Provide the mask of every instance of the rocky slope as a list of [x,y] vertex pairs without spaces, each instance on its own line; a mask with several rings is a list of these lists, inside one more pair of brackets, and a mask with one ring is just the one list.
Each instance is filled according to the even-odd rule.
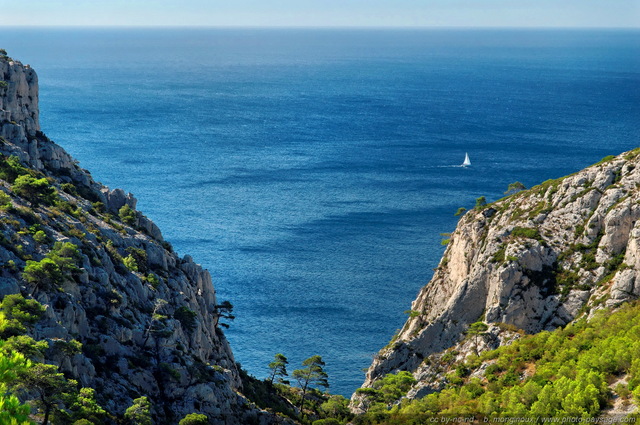
[[[0,210],[0,296],[15,293],[31,296],[47,307],[46,318],[38,323],[31,333],[32,337],[53,343],[76,340],[82,343],[82,352],[69,356],[55,350],[48,350],[46,361],[58,365],[65,374],[79,381],[80,385],[96,388],[102,406],[120,415],[135,397],[146,396],[152,401],[157,423],[175,423],[190,412],[205,413],[214,424],[271,423],[273,417],[251,407],[242,395],[239,374],[230,348],[219,325],[227,310],[217,301],[210,275],[188,256],[180,258],[163,239],[159,229],[135,208],[136,199],[119,189],[111,190],[94,181],[89,172],[80,168],[75,160],[40,131],[38,116],[38,79],[34,70],[2,54],[0,58],[0,154],[0,193],[3,204]],[[24,268],[51,256],[58,242],[71,242],[80,252],[70,257],[75,263],[60,275],[41,276],[38,280],[30,279]],[[18,174],[30,176],[31,186],[19,188]]]
[[488,335],[482,338],[480,349],[493,348],[517,338],[516,328],[531,333],[564,325],[583,314],[588,314],[604,306],[615,306],[640,296],[640,189],[640,148],[614,157],[610,157],[574,175],[546,182],[493,203],[467,212],[461,219],[431,281],[421,291],[412,305],[411,316],[395,339],[376,356],[366,375],[365,388],[387,374],[403,370],[412,372],[418,381],[408,397],[417,397],[442,388],[444,381],[436,379],[430,365],[447,352],[468,353],[474,346],[464,335],[470,324],[483,320],[489,327]]

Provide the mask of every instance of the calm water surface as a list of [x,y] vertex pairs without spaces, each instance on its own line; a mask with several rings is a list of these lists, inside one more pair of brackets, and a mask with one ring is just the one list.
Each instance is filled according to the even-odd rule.
[[[100,182],[135,193],[141,210],[154,220],[179,253],[189,254],[212,273],[219,299],[233,302],[237,318],[227,332],[237,360],[256,377],[264,377],[275,352],[285,353],[294,369],[307,357],[318,353],[326,360],[332,392],[348,395],[363,381],[362,369],[403,323],[417,290],[428,281],[443,251],[440,233],[453,231],[457,207],[472,207],[477,196],[499,199],[509,183],[520,181],[529,186],[579,170],[601,158],[639,146],[640,110],[640,32],[605,31],[409,30],[320,30],[204,29],[198,30],[30,29],[0,28],[0,46],[39,72],[41,91],[41,122],[44,131],[76,157]],[[458,167],[467,151],[472,159],[471,168]]]

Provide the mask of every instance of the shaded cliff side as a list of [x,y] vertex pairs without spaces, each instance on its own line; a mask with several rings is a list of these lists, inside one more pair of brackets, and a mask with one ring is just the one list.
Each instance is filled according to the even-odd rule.
[[602,307],[614,307],[639,296],[640,244],[640,168],[640,148],[617,156],[604,158],[601,162],[570,176],[546,182],[488,205],[469,211],[461,218],[431,281],[422,289],[412,304],[410,317],[393,341],[378,353],[367,372],[364,387],[369,387],[390,372],[411,371],[418,381],[408,396],[417,397],[442,388],[444,381],[434,382],[427,359],[431,356],[442,357],[443,351],[454,346],[470,350],[473,345],[464,337],[469,325],[482,320],[489,328],[481,349],[507,344],[518,336],[512,331],[517,328],[531,334],[565,325],[581,315],[587,315]]
[[73,158],[40,131],[38,111],[38,79],[34,70],[2,54],[0,60],[0,209],[0,296],[17,293],[34,298],[46,307],[45,317],[30,332],[35,339],[48,341],[52,347],[57,342],[80,341],[82,352],[70,355],[57,350],[47,350],[45,362],[60,366],[60,370],[83,386],[96,388],[99,402],[112,413],[121,415],[135,397],[148,396],[158,423],[175,423],[189,412],[205,413],[212,423],[238,424],[271,422],[273,417],[252,407],[241,394],[240,376],[231,350],[219,325],[228,313],[227,305],[218,302],[210,275],[188,256],[179,257],[163,239],[159,229],[136,209],[136,198],[119,189],[111,190],[95,181],[88,171],[81,169]]

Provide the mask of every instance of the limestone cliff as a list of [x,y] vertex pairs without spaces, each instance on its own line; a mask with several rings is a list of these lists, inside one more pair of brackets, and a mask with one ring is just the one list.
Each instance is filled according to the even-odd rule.
[[403,370],[411,371],[419,381],[409,396],[418,396],[441,388],[441,383],[430,382],[427,357],[441,356],[443,351],[454,346],[465,347],[464,334],[471,323],[483,321],[490,325],[487,348],[509,342],[515,334],[500,329],[519,329],[532,333],[564,325],[583,314],[587,314],[603,306],[615,306],[640,295],[640,169],[640,148],[614,157],[610,157],[574,175],[546,182],[493,203],[467,212],[461,219],[431,280],[421,291],[411,307],[412,313],[400,332],[389,345],[380,351],[367,371],[365,387],[387,374]]
[[[163,239],[158,228],[135,208],[135,198],[119,189],[111,190],[94,181],[89,172],[80,168],[75,160],[40,131],[38,116],[38,79],[33,69],[0,54],[0,166],[6,178],[0,180],[3,203],[0,213],[0,297],[13,293],[31,296],[46,306],[46,316],[32,331],[32,337],[53,343],[75,339],[82,343],[82,352],[68,357],[55,350],[48,350],[46,361],[58,365],[65,374],[78,380],[81,385],[96,388],[101,404],[111,412],[121,414],[138,396],[148,396],[152,402],[157,423],[175,423],[187,413],[198,412],[206,414],[214,424],[271,423],[271,416],[250,406],[242,395],[239,374],[229,345],[218,325],[224,308],[219,306],[209,273],[187,256],[180,258]],[[40,261],[53,251],[56,242],[71,242],[80,251],[72,268],[56,278],[27,279],[25,268],[29,261]],[[18,188],[15,170],[40,181],[40,187],[48,196]]]

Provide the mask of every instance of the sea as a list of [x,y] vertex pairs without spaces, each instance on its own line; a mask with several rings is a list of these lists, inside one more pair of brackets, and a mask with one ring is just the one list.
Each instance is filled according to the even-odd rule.
[[[472,208],[481,195],[492,201],[502,197],[509,184],[518,181],[528,187],[577,171],[603,158],[640,146],[640,30],[497,29],[37,28],[1,27],[0,48],[39,72],[41,128],[104,184],[131,192],[139,199],[138,208],[155,222],[180,255],[188,254],[210,271],[219,301],[230,300],[236,317],[225,332],[238,362],[255,377],[264,378],[276,352],[287,356],[290,372],[312,355],[322,355],[333,393],[349,396],[364,380],[364,370],[405,321],[413,299],[429,281],[445,247],[440,243],[456,227],[458,207]],[[472,166],[460,167],[467,152]]]

